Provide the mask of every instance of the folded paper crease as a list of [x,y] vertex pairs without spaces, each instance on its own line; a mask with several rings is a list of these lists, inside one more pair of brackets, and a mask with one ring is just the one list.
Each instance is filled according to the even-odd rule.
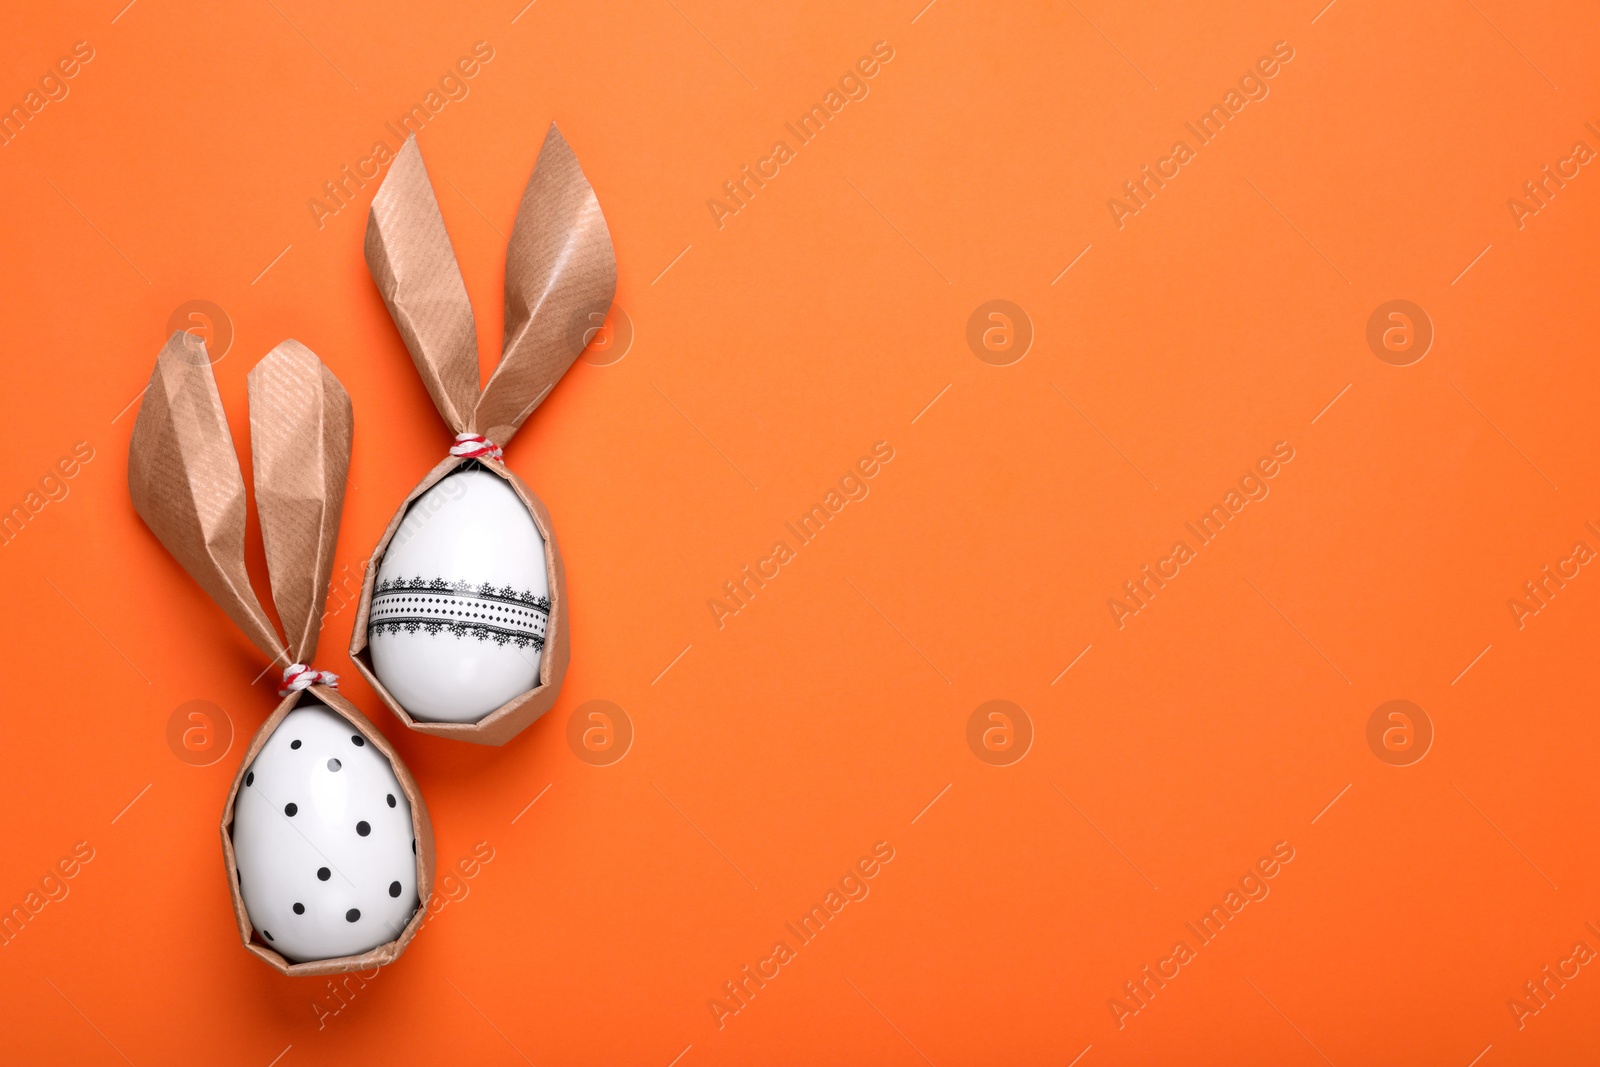
[[364,244],[365,258],[393,319],[440,414],[454,432],[471,431],[479,387],[478,355],[474,316],[454,252],[414,135],[402,147],[372,202]]
[[569,146],[553,123],[546,135],[535,169],[525,188],[508,245],[505,278],[505,327],[501,357],[480,395],[474,313],[415,136],[402,147],[374,199],[365,238],[365,255],[375,282],[439,412],[453,432],[478,432],[503,447],[584,349],[587,327],[598,326],[611,304],[616,284],[616,263],[609,231],[593,190]]
[[280,665],[309,661],[315,650],[338,532],[353,431],[352,407],[342,385],[308,348],[292,340],[280,344],[249,373],[253,473],[274,604],[289,638],[280,640],[253,589],[245,563],[246,493],[238,459],[203,342],[178,331],[161,350],[132,432],[129,455],[129,489],[136,510],[162,543],[259,648]]
[[274,603],[286,635],[289,654],[293,662],[310,663],[314,656],[331,575],[350,458],[353,421],[350,399],[341,384],[310,350],[295,340],[285,340],[253,368],[248,376],[252,463],[256,497]]
[[204,344],[185,332],[175,332],[160,352],[133,429],[129,454],[129,489],[136,511],[173,556],[260,650],[276,660],[287,652],[253,591],[245,565],[246,493],[234,447]]

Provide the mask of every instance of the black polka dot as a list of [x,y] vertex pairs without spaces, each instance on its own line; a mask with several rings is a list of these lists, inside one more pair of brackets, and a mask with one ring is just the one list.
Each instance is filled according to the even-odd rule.
[[364,837],[369,835],[371,830],[370,824],[364,820],[358,822],[356,826],[356,830],[359,835]]
[[286,815],[292,817],[297,813],[298,809],[297,804],[291,802],[286,805],[284,810]]
[[262,932],[268,941],[273,941],[275,940],[268,930],[263,929]]
[[330,868],[324,867],[318,868],[317,875],[318,879],[322,881],[327,881],[331,876]]
[[387,794],[387,800],[388,806],[392,808],[396,807],[396,800],[393,794]]
[[327,769],[331,772],[336,772],[340,770],[342,765],[340,761],[336,758],[331,758],[326,762]]
[[402,888],[400,881],[392,881],[389,887],[389,894],[392,898],[396,898],[401,894]]
[[300,749],[302,742],[297,739],[292,741],[291,740],[290,749]]
[[358,747],[364,746],[367,743],[361,735],[357,734],[351,737],[352,742]]
[[293,906],[293,910],[296,915],[304,914],[305,910],[304,904],[300,902],[296,902]]
[[253,770],[247,774],[245,785],[248,787],[253,785],[254,775]]
[[414,855],[417,853],[417,846],[415,838],[414,838],[412,843],[412,847]]
[[354,923],[360,919],[360,910],[353,908],[348,910],[345,917],[348,922]]

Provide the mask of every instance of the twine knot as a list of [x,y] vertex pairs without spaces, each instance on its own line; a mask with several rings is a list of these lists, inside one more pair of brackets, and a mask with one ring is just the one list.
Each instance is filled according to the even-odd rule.
[[452,456],[467,458],[488,458],[498,461],[502,459],[502,449],[490,440],[480,435],[471,433],[461,433],[456,435],[456,442],[449,451]]
[[304,690],[314,684],[319,684],[337,688],[338,676],[330,672],[317,670],[309,665],[297,663],[286,668],[283,673],[284,688],[279,690],[279,696],[286,696],[293,692]]

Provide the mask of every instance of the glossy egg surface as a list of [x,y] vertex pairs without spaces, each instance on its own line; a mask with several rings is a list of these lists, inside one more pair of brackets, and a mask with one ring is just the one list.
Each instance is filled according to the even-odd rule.
[[472,723],[536,685],[551,605],[544,541],[527,508],[505,480],[488,471],[469,466],[442,479],[414,501],[387,548],[377,574],[369,616],[368,639],[373,670],[397,702],[416,720]]
[[359,954],[396,939],[418,907],[416,846],[411,809],[387,757],[368,742],[347,720],[320,704],[306,704],[285,715],[247,770],[236,797],[232,833],[240,889],[251,922],[262,941],[295,963]]

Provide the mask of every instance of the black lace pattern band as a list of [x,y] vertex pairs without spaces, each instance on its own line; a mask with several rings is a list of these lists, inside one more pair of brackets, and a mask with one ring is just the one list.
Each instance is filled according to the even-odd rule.
[[551,604],[549,598],[511,587],[421,577],[395,578],[379,582],[374,591],[369,619],[369,635],[408,633],[445,634],[523,648],[543,649]]

